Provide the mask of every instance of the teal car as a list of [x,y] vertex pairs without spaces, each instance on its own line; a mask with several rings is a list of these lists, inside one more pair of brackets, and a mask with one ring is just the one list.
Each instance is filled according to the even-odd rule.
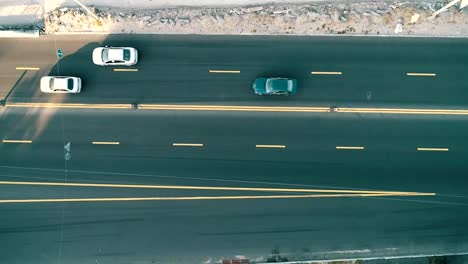
[[257,78],[253,84],[253,90],[256,95],[292,95],[296,94],[297,86],[297,80],[293,79],[285,78]]

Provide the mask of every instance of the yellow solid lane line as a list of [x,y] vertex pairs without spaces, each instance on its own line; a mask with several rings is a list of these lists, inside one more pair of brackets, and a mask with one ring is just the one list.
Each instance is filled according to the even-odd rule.
[[84,109],[128,109],[132,108],[132,104],[87,104],[67,103],[7,103],[7,107],[20,107],[27,108],[31,107],[48,108],[63,108]]
[[197,143],[174,143],[171,145],[176,146],[194,147],[203,147],[203,144]]
[[206,190],[229,191],[244,191],[275,192],[292,192],[315,193],[338,193],[361,194],[383,194],[406,195],[435,195],[435,193],[406,192],[388,191],[379,191],[357,190],[333,189],[302,189],[280,188],[262,188],[244,187],[200,186],[190,186],[168,185],[152,185],[130,184],[122,184],[88,183],[66,182],[35,182],[13,181],[0,181],[0,185],[21,185],[44,186],[57,186],[80,187],[114,188],[125,188],[148,189],[166,189],[189,190]]
[[342,72],[324,72],[312,71],[311,74],[314,75],[342,75]]
[[286,148],[286,146],[284,145],[256,145],[256,148]]
[[407,73],[407,76],[418,76],[431,77],[435,77],[436,75],[436,73]]
[[[195,111],[239,111],[262,112],[291,112],[314,113],[325,113],[330,112],[331,107],[287,107],[265,106],[240,106],[228,105],[224,106],[220,105],[177,105],[155,104],[138,104],[138,110],[172,110]],[[404,114],[427,115],[468,115],[468,109],[422,109],[400,108],[359,108],[335,107],[332,112],[345,113],[366,113],[389,114]],[[46,108],[61,108],[84,109],[133,109],[131,104],[86,104],[64,103],[15,103],[11,102],[6,104],[6,107],[22,107],[27,108],[31,107]]]
[[111,141],[92,141],[92,144],[95,145],[119,145],[120,143],[121,142]]
[[432,115],[468,115],[468,110],[448,109],[416,109],[400,108],[402,109],[394,108],[342,108],[338,107],[335,111],[345,113],[368,113],[391,114],[409,114]]
[[[138,109],[145,110],[179,110],[202,111],[241,111],[274,112],[329,112],[329,107],[273,107],[251,106],[230,106],[208,105],[171,105],[149,104],[140,104]],[[26,108],[30,107],[49,108],[65,108],[88,109],[132,109],[132,104],[87,104],[65,103],[13,103],[7,103],[7,107],[21,107]]]
[[118,68],[114,68],[113,71],[118,72],[136,72],[139,70],[137,69],[132,69]]
[[417,148],[418,151],[449,151],[449,148]]
[[329,112],[331,108],[327,107],[276,107],[254,106],[231,106],[209,105],[170,105],[148,104],[140,104],[138,109],[145,110],[179,110],[202,111],[242,111],[265,112]]
[[374,194],[325,194],[303,195],[282,195],[250,196],[202,196],[180,197],[139,197],[117,198],[78,198],[56,199],[12,199],[0,200],[0,203],[36,203],[59,202],[109,202],[132,201],[170,201],[193,200],[232,200],[255,199],[277,199],[310,198],[325,198],[348,197],[371,197],[394,196],[416,196],[409,194],[404,194],[400,195],[380,193],[376,193]]
[[336,149],[339,150],[364,150],[364,147],[360,146],[336,146]]
[[41,68],[35,67],[16,67],[16,70],[34,70],[36,71],[40,69]]
[[3,143],[16,143],[29,144],[33,142],[30,140],[2,140]]
[[240,73],[240,70],[209,70],[209,73],[236,73],[236,74]]

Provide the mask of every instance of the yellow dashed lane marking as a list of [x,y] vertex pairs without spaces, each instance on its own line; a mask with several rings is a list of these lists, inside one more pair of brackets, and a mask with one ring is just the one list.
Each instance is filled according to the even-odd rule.
[[286,148],[286,146],[284,145],[256,145],[256,148]]
[[176,146],[194,147],[203,147],[203,144],[197,143],[174,143],[171,145]]
[[16,143],[29,144],[33,142],[30,140],[2,140],[3,143]]
[[360,146],[336,146],[336,149],[339,150],[364,150],[364,147]]
[[326,72],[312,71],[311,74],[314,75],[342,75],[342,72]]
[[16,70],[34,70],[36,71],[40,69],[41,68],[35,67],[16,67]]
[[449,148],[417,148],[418,151],[449,151]]
[[239,74],[240,72],[240,70],[209,70],[209,73],[224,73]]
[[92,141],[92,144],[97,145],[119,145],[120,143],[121,142],[109,141]]
[[113,71],[118,72],[136,72],[139,70],[137,69],[132,69],[118,68],[114,68]]
[[436,75],[436,73],[407,73],[407,76],[418,76],[431,77],[435,77]]

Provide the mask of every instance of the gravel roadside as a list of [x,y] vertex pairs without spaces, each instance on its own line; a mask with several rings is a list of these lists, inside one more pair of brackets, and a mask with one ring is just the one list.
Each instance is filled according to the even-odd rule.
[[445,5],[449,1],[388,1],[344,2],[338,1],[320,2],[310,1],[306,3],[267,4],[263,5],[215,8],[191,7],[145,9],[108,7],[91,7],[92,11],[99,17],[98,21],[81,8],[63,7],[45,14],[45,33],[87,32],[130,33],[189,34],[261,34],[340,35],[345,34],[349,35],[424,36],[450,36],[463,37],[468,36],[468,8],[460,10],[456,5],[435,18],[430,18],[434,11]]

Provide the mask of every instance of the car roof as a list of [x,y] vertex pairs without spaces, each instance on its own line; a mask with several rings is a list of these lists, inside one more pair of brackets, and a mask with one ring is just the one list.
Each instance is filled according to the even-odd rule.
[[108,52],[108,57],[110,61],[122,61],[124,57],[123,56],[123,48],[110,48]]
[[64,89],[69,90],[72,88],[68,88],[68,80],[71,78],[67,77],[54,77],[54,86],[53,88],[54,90],[59,89]]
[[266,84],[266,88],[268,92],[275,92],[288,91],[288,84],[289,80],[284,78],[270,78],[272,79],[268,79]]

